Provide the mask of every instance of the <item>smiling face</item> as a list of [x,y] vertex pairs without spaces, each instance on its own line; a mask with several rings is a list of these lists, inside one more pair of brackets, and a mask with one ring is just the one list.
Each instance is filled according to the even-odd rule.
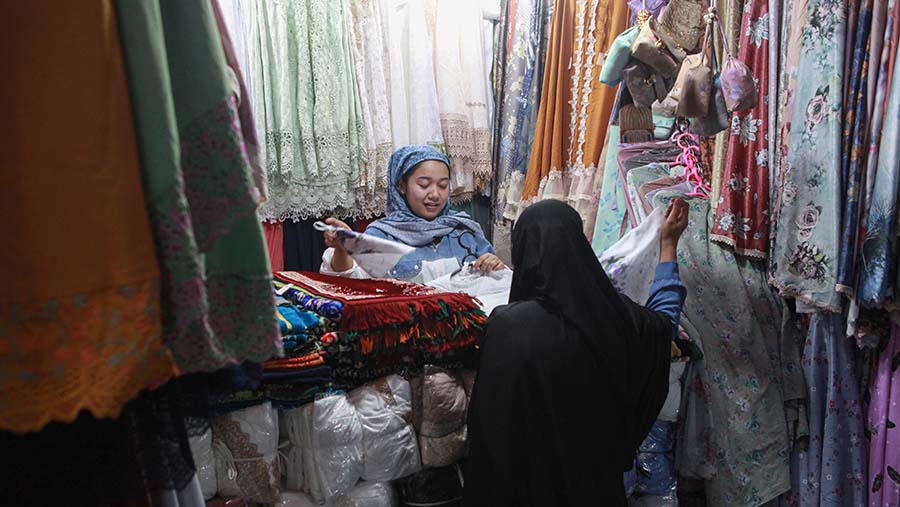
[[398,183],[398,189],[404,196],[409,208],[415,215],[427,220],[432,220],[440,216],[447,204],[450,192],[450,184],[449,169],[447,165],[439,161],[427,160],[420,163]]

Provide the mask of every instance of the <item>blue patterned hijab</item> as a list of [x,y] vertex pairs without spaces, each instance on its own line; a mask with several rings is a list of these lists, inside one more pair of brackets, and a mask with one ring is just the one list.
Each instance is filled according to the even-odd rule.
[[440,215],[431,221],[418,216],[411,211],[405,198],[398,188],[398,183],[420,163],[429,160],[441,161],[449,168],[450,163],[447,157],[434,147],[425,145],[412,145],[400,148],[393,153],[389,162],[388,175],[389,183],[387,209],[387,216],[370,224],[367,231],[375,230],[406,244],[417,247],[432,243],[435,239],[443,237],[458,228],[471,230],[478,237],[484,239],[482,227],[465,213],[451,211],[449,200]]

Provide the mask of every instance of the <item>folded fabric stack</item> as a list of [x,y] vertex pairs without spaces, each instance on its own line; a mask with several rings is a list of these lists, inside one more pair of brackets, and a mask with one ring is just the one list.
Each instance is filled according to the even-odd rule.
[[264,403],[227,414],[214,417],[212,421],[213,431],[213,448],[217,478],[218,495],[224,497],[241,497],[252,503],[272,503],[278,501],[280,494],[280,483],[278,469],[278,428],[276,412],[270,403]]
[[[449,293],[425,286],[392,280],[360,280],[334,277],[315,273],[281,272],[276,274],[275,292],[300,310],[320,318],[321,322],[332,323],[337,334],[325,334],[315,339],[307,330],[305,343],[297,349],[289,341],[285,342],[285,350],[311,350],[315,347],[324,352],[324,363],[332,368],[332,376],[338,385],[351,388],[383,376],[401,371],[417,374],[426,363],[457,367],[470,357],[483,333],[486,316],[472,296],[460,293]],[[307,316],[281,313],[284,320],[305,330],[312,321]]]

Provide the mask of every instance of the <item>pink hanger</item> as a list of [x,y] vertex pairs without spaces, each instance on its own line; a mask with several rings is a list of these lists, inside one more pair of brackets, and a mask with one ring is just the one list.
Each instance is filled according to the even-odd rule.
[[[696,143],[698,139],[692,134],[684,132],[675,137],[676,145],[682,149],[682,153],[675,159],[675,164],[682,164],[685,168],[685,178],[687,182],[693,185],[693,191],[687,194],[688,197],[700,197],[708,199],[711,188],[703,182],[702,174],[700,171],[698,156],[700,149]],[[687,144],[684,143],[685,139],[689,140]]]

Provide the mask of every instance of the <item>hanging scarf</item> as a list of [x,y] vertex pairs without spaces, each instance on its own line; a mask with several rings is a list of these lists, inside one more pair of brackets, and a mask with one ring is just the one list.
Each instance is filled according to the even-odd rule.
[[450,166],[448,158],[434,147],[422,145],[414,145],[400,148],[393,153],[389,162],[388,175],[390,183],[388,191],[387,216],[371,224],[367,229],[367,233],[373,230],[381,232],[391,238],[411,246],[422,246],[431,243],[436,239],[447,235],[458,228],[471,230],[477,237],[484,238],[482,228],[465,213],[451,211],[449,199],[440,216],[432,220],[427,220],[416,215],[412,212],[397,185],[405,175],[413,171],[416,166],[424,161],[435,160]]

